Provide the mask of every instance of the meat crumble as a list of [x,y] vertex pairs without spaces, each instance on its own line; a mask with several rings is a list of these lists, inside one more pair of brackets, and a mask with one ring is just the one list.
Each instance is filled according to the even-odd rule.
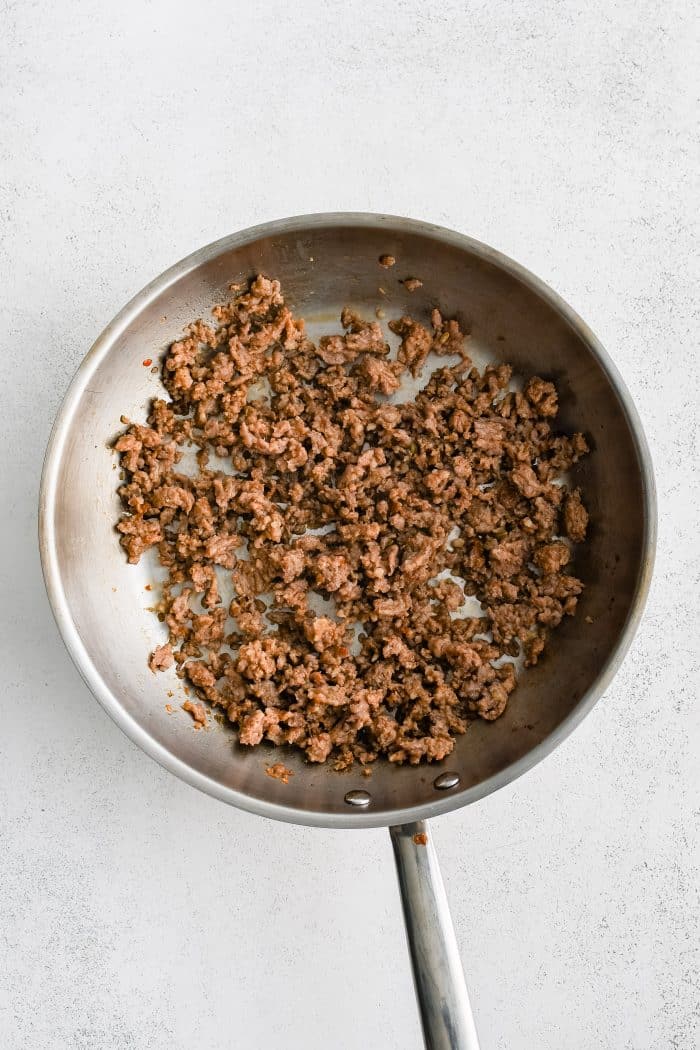
[[[439,761],[450,753],[472,719],[498,719],[516,685],[515,657],[533,666],[543,654],[550,631],[575,612],[583,584],[570,570],[572,546],[585,540],[588,518],[579,489],[569,490],[561,478],[588,450],[584,436],[556,432],[557,392],[553,384],[535,375],[515,391],[507,363],[475,369],[460,325],[434,310],[427,325],[406,315],[388,324],[401,343],[393,356],[380,323],[343,309],[341,331],[312,343],[284,301],[279,282],[259,275],[213,311],[214,324],[196,321],[167,349],[161,376],[168,397],[153,399],[146,425],[130,422],[115,444],[123,469],[121,543],[131,564],[153,546],[168,575],[157,611],[170,636],[149,658],[153,672],[174,665],[199,698],[226,711],[242,745],[293,745],[313,763],[331,762],[339,770],[385,757],[394,763]],[[398,401],[403,380],[420,375],[430,354],[449,357],[414,398]],[[196,448],[197,471],[189,473],[181,460],[187,448]],[[198,726],[206,720],[199,702],[187,707]],[[477,598],[479,614],[465,614],[466,598]]]
[[267,766],[265,771],[268,776],[279,781],[284,784],[288,784],[289,780],[294,774],[291,770],[286,767],[281,763],[276,763],[273,765]]

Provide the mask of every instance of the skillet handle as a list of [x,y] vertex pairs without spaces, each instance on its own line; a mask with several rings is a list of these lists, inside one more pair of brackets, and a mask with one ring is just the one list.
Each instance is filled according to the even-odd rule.
[[414,979],[426,1050],[479,1050],[479,1044],[469,1001],[457,944],[438,862],[425,822],[421,821],[389,828],[396,863]]

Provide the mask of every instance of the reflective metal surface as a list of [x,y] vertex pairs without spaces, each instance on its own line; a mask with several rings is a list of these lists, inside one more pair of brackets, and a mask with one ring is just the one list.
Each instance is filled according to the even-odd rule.
[[[109,714],[138,745],[178,776],[224,801],[265,816],[307,824],[347,827],[408,823],[463,806],[515,779],[551,751],[588,712],[617,669],[639,620],[652,568],[655,527],[654,485],[648,452],[634,407],[611,361],[587,327],[557,295],[512,261],[467,237],[426,224],[399,218],[358,214],[330,214],[288,219],[238,233],[194,253],[151,283],[123,309],[90,349],[65,398],[49,444],[41,487],[40,547],[47,588],[59,628],[81,675]],[[230,728],[212,723],[210,730],[193,733],[190,719],[179,711],[181,684],[165,675],[152,675],[145,664],[149,651],[164,640],[164,630],[147,607],[152,599],[143,588],[159,577],[154,562],[128,567],[113,529],[118,513],[116,461],[108,446],[119,430],[121,413],[142,421],[148,398],[160,392],[158,380],[141,362],[157,357],[195,315],[207,316],[213,304],[226,298],[228,284],[259,271],[279,277],[292,308],[319,325],[334,325],[346,302],[370,313],[381,305],[388,319],[405,311],[425,317],[435,303],[470,327],[475,352],[510,361],[518,370],[554,378],[560,390],[563,426],[586,431],[594,448],[573,477],[584,488],[592,522],[590,541],[578,556],[577,571],[587,585],[576,616],[555,633],[546,660],[524,676],[501,720],[473,724],[449,758],[449,769],[459,774],[459,786],[449,791],[435,790],[436,768],[376,764],[369,780],[356,771],[340,774],[304,763],[296,753],[238,748]],[[280,758],[295,773],[287,785],[266,775],[265,765]],[[355,808],[344,801],[349,790],[371,791],[370,804]],[[410,295],[399,280],[410,275],[421,277],[424,287]],[[387,252],[399,260],[392,271],[381,269],[376,259]],[[168,688],[175,691],[175,715],[165,713]]]
[[390,828],[391,833],[409,949],[426,1050],[479,1050],[479,1043],[464,978],[459,951],[451,919],[445,890],[427,825],[421,821]]

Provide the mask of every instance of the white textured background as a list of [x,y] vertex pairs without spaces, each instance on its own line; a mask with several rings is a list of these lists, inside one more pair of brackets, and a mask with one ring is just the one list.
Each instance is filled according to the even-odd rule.
[[436,834],[484,1050],[694,1050],[698,1046],[699,582],[698,177],[699,20],[691,0],[321,3],[137,0],[44,3],[4,0],[0,5],[0,283],[3,390],[1,457],[2,719],[0,723],[0,1046],[5,1050],[411,1050],[420,1041],[387,836],[380,831],[335,833],[278,825],[224,808],[165,774],[126,740],[91,699],[64,652],[45,600],[35,543],[38,476],[50,425],[70,377],[95,336],[123,303],[155,274],[199,245],[261,220],[314,210],[361,209],[412,215],[461,229],[515,256],[570,300],[607,345],[637,400],[655,458],[660,498],[660,548],[648,613],[620,675],[583,727],[533,773],[476,806],[436,822]]

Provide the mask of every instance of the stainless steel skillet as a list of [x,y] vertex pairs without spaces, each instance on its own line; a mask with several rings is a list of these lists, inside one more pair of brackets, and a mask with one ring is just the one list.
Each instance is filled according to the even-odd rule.
[[[488,247],[459,234],[417,221],[379,215],[334,213],[280,220],[233,235],[192,254],[148,285],[114,319],[87,354],[63,402],[46,454],[40,500],[40,547],[47,590],[62,636],[83,678],[111,717],[147,753],[187,782],[228,803],[267,817],[316,826],[391,828],[426,1046],[476,1050],[478,1043],[437,863],[424,820],[477,800],[516,778],[549,753],[586,715],[615,674],[638,624],[652,572],[656,516],[651,460],[634,406],[612,362],[586,325],[554,292],[517,264]],[[442,766],[402,768],[378,763],[369,782],[354,771],[342,774],[306,764],[292,752],[281,756],[295,774],[286,785],[264,774],[270,751],[240,749],[227,729],[195,734],[188,720],[168,717],[164,711],[166,680],[147,671],[146,654],[163,639],[156,618],[145,609],[144,587],[157,573],[153,563],[127,567],[112,528],[118,514],[117,479],[107,445],[120,428],[120,414],[143,419],[147,400],[158,392],[158,378],[142,362],[154,359],[195,315],[206,316],[214,303],[226,297],[228,283],[262,271],[279,277],[292,308],[326,330],[347,302],[369,312],[381,304],[388,318],[409,311],[419,317],[436,305],[471,329],[474,352],[510,361],[519,371],[553,377],[560,391],[562,426],[585,431],[594,448],[573,479],[583,487],[592,522],[590,539],[577,558],[577,571],[587,585],[577,616],[557,631],[545,661],[524,675],[501,720],[474,724]],[[399,280],[411,275],[422,279],[423,287],[410,295]],[[387,272],[376,261],[383,253],[396,256],[397,266]]]

